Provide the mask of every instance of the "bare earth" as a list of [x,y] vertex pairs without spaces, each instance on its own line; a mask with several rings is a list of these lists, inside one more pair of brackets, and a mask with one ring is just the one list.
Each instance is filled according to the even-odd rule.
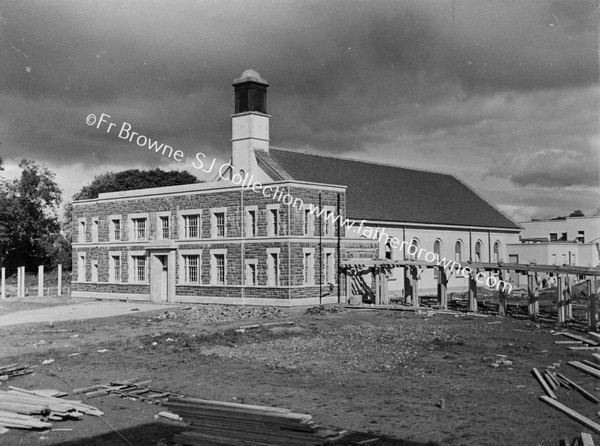
[[[306,315],[303,310],[215,306],[171,307],[143,313],[111,301],[127,314],[96,319],[44,322],[1,327],[0,365],[19,362],[35,366],[35,373],[0,383],[0,390],[12,385],[24,388],[53,388],[65,391],[111,380],[149,378],[153,386],[202,398],[290,408],[296,412],[310,413],[318,423],[352,430],[377,432],[399,438],[397,445],[556,445],[559,439],[590,431],[538,400],[542,390],[529,373],[534,366],[541,370],[555,362],[563,362],[559,370],[597,396],[599,382],[566,365],[567,360],[592,359],[590,352],[573,352],[553,341],[564,338],[550,335],[551,325],[498,317],[458,317],[446,314],[430,316],[398,311],[354,310],[322,315]],[[173,445],[172,435],[186,429],[184,424],[152,417],[163,408],[114,396],[108,396],[87,401],[105,412],[103,419],[87,416],[81,421],[55,423],[54,427],[73,431],[30,432],[15,430],[0,436],[0,445]],[[558,389],[558,400],[590,418],[597,419],[598,408],[572,390]],[[289,320],[295,324],[235,332],[242,325]],[[3,315],[19,302],[1,302]],[[489,365],[503,358],[514,363],[495,368]],[[40,364],[45,359],[54,359],[49,365]]]

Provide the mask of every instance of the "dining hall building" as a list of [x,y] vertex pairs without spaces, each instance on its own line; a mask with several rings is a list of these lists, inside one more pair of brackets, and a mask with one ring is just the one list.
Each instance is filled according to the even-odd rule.
[[[235,108],[232,117],[232,152],[230,162],[220,167],[212,182],[100,194],[97,199],[74,201],[73,206],[73,275],[72,292],[74,296],[166,302],[217,303],[290,306],[343,301],[349,293],[339,267],[341,262],[350,259],[410,259],[410,245],[459,262],[478,261],[505,261],[507,244],[518,242],[520,227],[458,178],[448,174],[280,149],[271,147],[267,109],[267,83],[255,70],[247,70],[234,82]],[[389,272],[390,295],[402,296],[406,292],[401,270]],[[425,270],[421,279],[421,293],[435,292],[437,284],[436,270]],[[448,290],[461,290],[468,286],[468,278],[451,276],[448,285]],[[387,237],[367,236],[364,228],[370,228],[373,234],[386,234],[404,243],[402,247],[394,246]]]

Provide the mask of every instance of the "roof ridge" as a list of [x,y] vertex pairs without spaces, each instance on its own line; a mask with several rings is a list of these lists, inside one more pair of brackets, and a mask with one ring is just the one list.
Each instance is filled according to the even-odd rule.
[[443,172],[421,168],[407,167],[400,165],[393,164],[380,162],[376,162],[358,159],[345,156],[341,156],[333,155],[329,156],[300,150],[271,146],[268,150],[278,150],[291,153],[295,153],[331,159],[338,159],[374,165],[410,170],[418,172],[432,173],[433,174],[451,176],[456,178],[456,174],[449,172]]

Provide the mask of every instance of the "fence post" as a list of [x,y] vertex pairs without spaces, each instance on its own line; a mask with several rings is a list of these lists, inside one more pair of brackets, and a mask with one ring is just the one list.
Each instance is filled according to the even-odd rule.
[[60,296],[62,295],[62,264],[58,264],[58,278],[57,291],[57,295]]
[[1,298],[4,299],[6,298],[5,278],[5,272],[6,272],[4,267],[2,267],[1,270]]
[[25,297],[26,293],[25,280],[26,271],[25,266],[22,266],[21,269],[22,269],[21,278],[21,297]]
[[20,265],[17,269],[17,297],[21,297],[21,277],[22,271]]
[[44,293],[44,286],[43,288],[44,282],[44,266],[39,264],[38,269],[38,297],[43,297]]

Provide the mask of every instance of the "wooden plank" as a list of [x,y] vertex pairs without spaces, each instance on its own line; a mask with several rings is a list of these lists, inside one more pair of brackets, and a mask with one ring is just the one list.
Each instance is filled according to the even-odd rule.
[[191,405],[196,406],[196,405],[203,406],[217,407],[234,408],[246,410],[262,411],[269,412],[274,412],[286,414],[290,414],[292,410],[285,408],[273,407],[254,405],[235,403],[226,402],[187,397],[171,397],[168,401],[167,405],[174,403]]
[[600,370],[600,364],[587,360],[582,360],[581,362],[589,366]]
[[580,351],[600,351],[600,346],[597,347],[593,346],[572,346],[567,348],[571,349],[569,350]]
[[556,396],[542,377],[539,371],[535,368],[533,368],[532,372],[534,377],[537,379],[545,393],[550,397],[556,400]]
[[570,340],[566,340],[564,341],[554,341],[555,344],[562,345],[579,344],[583,344],[583,342],[582,341]]
[[599,399],[592,394],[587,391],[582,387],[564,375],[560,373],[557,373],[557,376],[567,382],[576,390],[583,396],[590,401],[596,403],[596,404],[600,403],[600,399]]
[[596,433],[600,435],[600,424],[596,423],[593,421],[587,418],[563,404],[547,396],[543,395],[538,397],[547,404],[553,407]]
[[590,331],[589,333],[588,331],[588,335],[592,337],[594,340],[599,341],[600,341],[600,333],[598,333]]
[[581,435],[581,445],[584,446],[594,446],[594,443],[591,434],[582,432]]
[[575,368],[576,368],[590,375],[600,379],[600,371],[594,368],[577,361],[569,361],[568,364]]
[[548,372],[544,372],[543,376],[548,384],[549,386],[553,391],[558,389],[559,386],[550,375]]
[[570,338],[573,339],[581,341],[586,344],[592,346],[596,346],[600,345],[596,342],[592,340],[569,332],[561,332],[562,335]]
[[600,353],[593,353],[592,356],[595,357],[595,358],[600,360]]

